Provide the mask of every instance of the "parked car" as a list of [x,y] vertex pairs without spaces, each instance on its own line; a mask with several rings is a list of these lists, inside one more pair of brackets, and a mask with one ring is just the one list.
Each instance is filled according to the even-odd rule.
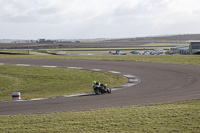
[[114,55],[126,55],[126,53],[122,52],[121,52],[119,50],[108,52]]

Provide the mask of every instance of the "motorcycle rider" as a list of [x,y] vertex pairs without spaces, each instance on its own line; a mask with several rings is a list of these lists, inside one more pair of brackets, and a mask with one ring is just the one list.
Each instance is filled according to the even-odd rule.
[[100,82],[93,81],[92,84],[92,85],[94,89],[96,85],[100,85]]
[[96,82],[97,81],[93,81],[92,84],[93,90],[95,88]]
[[92,82],[93,90],[96,86],[97,85],[101,86],[102,89],[107,90],[106,85],[102,84],[99,82],[94,81]]

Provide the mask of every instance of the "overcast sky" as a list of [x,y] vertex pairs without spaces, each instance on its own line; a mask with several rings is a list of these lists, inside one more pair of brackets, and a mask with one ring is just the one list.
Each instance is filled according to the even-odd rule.
[[79,39],[110,38],[122,38],[131,37],[148,36],[172,34],[200,33],[200,0],[0,0],[0,39],[37,39],[41,38],[52,39]]

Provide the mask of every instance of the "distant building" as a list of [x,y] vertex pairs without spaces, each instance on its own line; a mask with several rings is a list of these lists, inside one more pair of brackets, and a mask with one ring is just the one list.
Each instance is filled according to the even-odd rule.
[[56,43],[72,43],[72,41],[67,41],[59,40],[61,41],[56,41]]
[[190,44],[189,48],[190,54],[200,54],[200,42],[190,42]]
[[174,52],[172,53],[183,54],[200,54],[200,42],[190,42],[190,45],[188,46],[178,46],[170,48],[170,51]]
[[38,43],[55,43],[55,41],[51,40],[40,39],[39,38]]
[[189,46],[178,46],[170,48],[170,52],[171,50],[174,54],[178,54],[185,55],[190,54],[189,50]]
[[45,39],[40,39],[39,38],[38,43],[45,43]]

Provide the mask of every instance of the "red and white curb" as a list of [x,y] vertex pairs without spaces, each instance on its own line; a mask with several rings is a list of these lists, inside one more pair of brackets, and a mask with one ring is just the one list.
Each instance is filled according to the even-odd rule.
[[[0,65],[8,65],[25,66],[37,66],[51,68],[66,68],[71,69],[86,70],[99,71],[106,72],[110,73],[117,74],[121,75],[127,78],[128,78],[128,82],[125,84],[121,86],[115,88],[111,88],[113,92],[114,91],[117,90],[122,89],[133,86],[139,83],[140,83],[141,80],[137,77],[129,74],[115,71],[107,71],[100,69],[91,69],[79,67],[73,67],[59,66],[55,66],[43,65],[39,65],[23,64],[12,64],[4,63],[0,63]],[[90,92],[88,93],[84,93],[68,95],[55,97],[47,98],[37,98],[25,100],[8,101],[0,101],[1,102],[8,102],[29,101],[34,101],[50,99],[61,98],[72,97],[83,96],[90,95],[94,94],[94,92]]]

